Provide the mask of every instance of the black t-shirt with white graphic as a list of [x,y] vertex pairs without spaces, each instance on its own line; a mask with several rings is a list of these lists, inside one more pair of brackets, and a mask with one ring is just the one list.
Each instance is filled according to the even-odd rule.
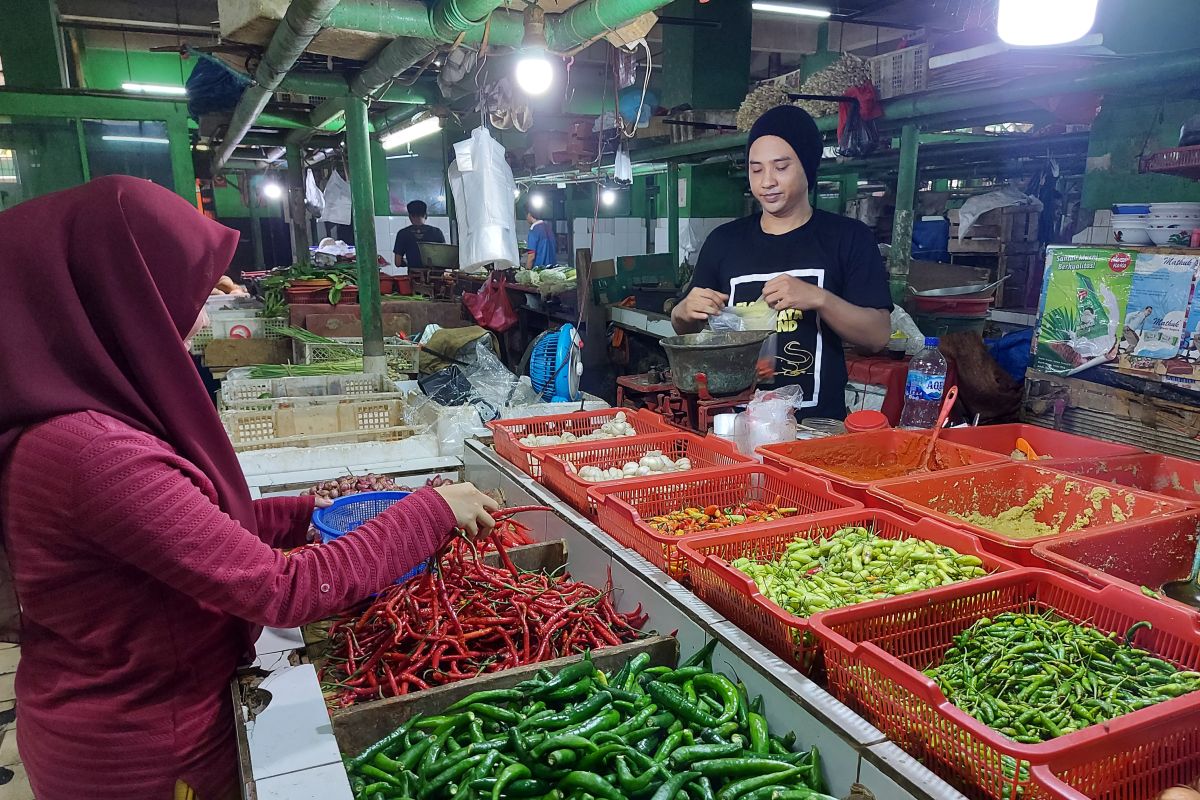
[[[758,214],[736,220],[714,230],[705,241],[697,260],[692,286],[730,294],[730,305],[746,305],[759,300],[766,281],[783,274],[809,281],[860,307],[890,310],[892,305],[886,271],[871,230],[862,222],[815,209],[812,218],[800,228],[778,236],[763,232]],[[812,312],[787,310],[779,312],[775,339],[775,386],[801,384],[805,402],[799,416],[844,418],[847,374],[841,338]]]
[[420,242],[445,243],[444,235],[440,229],[427,224],[408,226],[398,231],[395,238],[393,253],[399,256],[403,256],[405,266],[419,268],[423,266],[419,247]]

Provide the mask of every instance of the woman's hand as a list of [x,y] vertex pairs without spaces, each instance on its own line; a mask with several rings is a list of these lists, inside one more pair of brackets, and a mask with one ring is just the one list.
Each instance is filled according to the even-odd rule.
[[331,507],[334,501],[328,497],[320,495],[316,495],[314,498],[314,502],[315,508],[321,509]]
[[470,483],[459,483],[438,487],[434,489],[450,507],[455,517],[457,526],[472,536],[489,532],[496,523],[491,513],[499,510],[500,506],[495,500],[481,492]]

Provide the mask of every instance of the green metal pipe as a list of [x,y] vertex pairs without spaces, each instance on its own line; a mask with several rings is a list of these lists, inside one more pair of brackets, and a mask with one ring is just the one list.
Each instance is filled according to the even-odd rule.
[[[350,84],[346,77],[338,73],[308,72],[295,72],[289,74],[280,84],[280,90],[302,94],[314,95],[329,98],[351,96]],[[419,105],[429,104],[437,99],[435,88],[422,84],[411,86],[392,86],[374,99],[380,102]]]
[[236,105],[220,147],[214,159],[214,171],[219,171],[231,155],[243,136],[247,133],[263,111],[282,80],[322,28],[324,21],[340,0],[293,0],[275,30],[254,75],[256,83],[245,90]]
[[437,0],[430,9],[429,16],[435,39],[452,42],[462,33],[484,25],[492,13],[504,4],[504,0]]
[[367,106],[366,100],[353,98],[348,101],[346,109],[346,133],[358,279],[359,296],[364,348],[364,370],[370,372],[386,372],[386,360],[384,356],[377,246],[376,241],[374,197]]
[[[1100,92],[1131,89],[1200,77],[1200,51],[1193,50],[1164,55],[1114,60],[1082,70],[1019,80],[981,93],[977,90],[931,93],[908,96],[882,101],[884,117],[876,122],[883,129],[908,120],[920,120],[927,126],[935,120],[963,120],[969,114],[972,118],[1011,121],[1005,118],[1032,100],[1056,95],[1083,92]],[[747,135],[740,132],[697,139],[691,141],[636,150],[632,154],[635,161],[642,162],[685,158],[746,148]],[[837,116],[832,115],[816,119],[819,130],[827,132],[837,129]]]
[[[434,15],[426,5],[418,0],[394,0],[386,4],[371,0],[343,0],[329,18],[329,25],[334,28],[380,34],[396,38],[417,38],[430,39],[439,38]],[[523,16],[520,12],[499,10],[491,15],[488,36],[489,44],[499,47],[518,47],[524,37]],[[477,6],[467,14],[462,16],[482,20],[465,30],[464,43],[477,44],[482,41],[486,18]],[[458,35],[458,31],[444,39],[444,43],[454,42]]]
[[655,12],[670,0],[586,0],[563,13],[547,17],[545,30],[548,47],[552,52],[565,53],[571,52],[599,37],[619,29],[646,13]]
[[439,43],[433,39],[400,38],[392,41],[363,67],[353,78],[350,83],[350,91],[352,95],[361,98],[369,98],[386,84],[433,52]]

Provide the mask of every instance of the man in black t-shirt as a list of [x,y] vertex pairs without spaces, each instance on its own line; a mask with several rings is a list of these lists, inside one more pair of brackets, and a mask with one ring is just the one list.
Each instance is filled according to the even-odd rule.
[[804,396],[800,417],[844,418],[847,374],[842,341],[873,351],[884,348],[890,336],[891,299],[886,272],[870,228],[858,221],[812,208],[809,199],[824,145],[813,118],[797,107],[781,106],[768,111],[753,125],[747,141],[750,187],[763,212],[720,226],[708,236],[699,255],[690,291],[672,311],[672,324],[678,334],[697,332],[726,307],[748,305],[762,299],[778,313],[773,357],[765,365],[776,386],[800,383]]
[[409,201],[406,207],[411,225],[397,232],[393,250],[396,267],[422,267],[419,243],[423,242],[444,243],[445,239],[441,230],[426,223],[428,209],[425,202],[419,200]]

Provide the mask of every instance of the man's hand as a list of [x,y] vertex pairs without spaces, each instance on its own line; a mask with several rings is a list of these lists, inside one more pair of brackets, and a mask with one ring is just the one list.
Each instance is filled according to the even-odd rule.
[[694,288],[672,310],[672,319],[692,328],[697,323],[705,323],[710,317],[720,314],[728,301],[728,295],[710,289]]
[[780,275],[767,282],[762,289],[763,300],[773,309],[778,311],[791,309],[805,311],[820,310],[824,305],[829,294],[821,287],[798,278],[786,275]]

